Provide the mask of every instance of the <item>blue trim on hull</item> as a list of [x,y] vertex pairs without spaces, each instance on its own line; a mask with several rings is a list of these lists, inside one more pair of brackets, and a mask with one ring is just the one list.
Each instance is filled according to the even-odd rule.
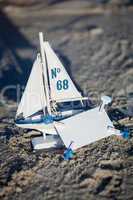
[[55,116],[48,115],[46,116],[41,117],[38,119],[32,119],[28,118],[30,119],[26,119],[22,120],[24,119],[16,120],[15,123],[18,124],[38,124],[42,123],[47,124],[53,123],[54,120],[60,120],[64,118]]

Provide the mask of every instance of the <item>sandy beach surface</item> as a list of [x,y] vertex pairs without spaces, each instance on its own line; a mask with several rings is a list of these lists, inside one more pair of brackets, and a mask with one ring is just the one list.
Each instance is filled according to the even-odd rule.
[[74,158],[69,161],[64,161],[62,157],[62,151],[49,151],[33,152],[30,143],[31,138],[20,129],[16,128],[13,122],[16,110],[16,90],[7,91],[5,105],[1,100],[0,105],[0,198],[3,200],[29,200],[33,199],[42,200],[46,199],[77,200],[85,199],[92,200],[117,200],[133,200],[133,194],[133,119],[129,120],[125,114],[118,114],[117,109],[124,110],[124,113],[128,112],[128,106],[133,104],[133,33],[132,22],[133,16],[132,7],[105,5],[93,5],[86,1],[73,1],[65,1],[46,4],[45,2],[29,7],[23,7],[5,6],[0,9],[0,87],[1,91],[10,85],[14,87],[25,86],[27,80],[34,60],[39,49],[39,44],[38,31],[44,32],[45,39],[49,41],[62,61],[68,72],[81,90],[93,101],[97,103],[101,94],[111,95],[113,99],[112,109],[109,115],[115,117],[122,128],[125,124],[130,129],[131,137],[127,140],[117,136],[113,136],[106,138],[82,148],[75,152]]

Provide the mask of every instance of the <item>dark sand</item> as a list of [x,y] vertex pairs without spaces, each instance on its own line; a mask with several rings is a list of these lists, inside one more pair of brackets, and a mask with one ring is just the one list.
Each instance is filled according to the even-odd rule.
[[[113,8],[109,6],[106,10],[102,7],[95,7],[91,8],[87,1],[78,1],[78,3],[69,1],[61,4],[56,4],[46,7],[45,3],[29,8],[18,8],[8,7],[0,11],[0,89],[2,89],[10,84],[14,85],[19,84],[25,85],[27,79],[34,59],[39,48],[38,32],[43,31],[46,39],[49,40],[78,86],[87,94],[89,94],[92,100],[97,99],[98,94],[108,94],[114,97],[113,108],[127,108],[128,101],[133,102],[133,98],[132,94],[133,90],[133,34],[132,21],[133,17],[132,8]],[[77,151],[75,157],[70,161],[63,161],[62,156],[62,152],[41,152],[33,153],[30,144],[30,138],[20,130],[16,129],[13,123],[16,107],[14,93],[8,92],[8,100],[6,105],[0,105],[0,198],[3,199],[17,200],[34,199],[40,200],[45,199],[59,199],[63,200],[68,199],[88,199],[92,200],[109,199],[113,200],[118,199],[126,200],[133,199],[133,138],[126,140],[116,136],[113,136],[94,143]],[[132,130],[133,126],[133,120],[124,119],[119,122],[125,124]]]

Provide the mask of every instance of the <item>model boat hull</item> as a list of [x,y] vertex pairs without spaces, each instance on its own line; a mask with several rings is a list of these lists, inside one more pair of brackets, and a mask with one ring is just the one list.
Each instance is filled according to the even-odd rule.
[[70,118],[69,117],[77,114],[81,112],[83,112],[83,110],[79,109],[77,110],[70,110],[61,112],[61,115],[59,116],[45,116],[43,117],[40,115],[35,116],[30,118],[24,119],[16,120],[16,122],[15,122],[18,127],[25,129],[30,129],[37,130],[43,133],[47,133],[50,134],[55,135],[58,133],[55,130],[54,126],[53,125],[53,121],[58,123],[58,126],[62,126],[63,125],[59,122],[62,120],[66,118]]

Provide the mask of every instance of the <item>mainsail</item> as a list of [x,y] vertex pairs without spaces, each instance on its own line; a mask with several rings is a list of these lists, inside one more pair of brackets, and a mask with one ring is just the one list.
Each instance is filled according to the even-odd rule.
[[48,42],[44,42],[43,44],[46,57],[48,71],[49,77],[50,88],[51,100],[54,100],[58,102],[69,101],[76,99],[81,99],[82,97],[80,93],[76,88],[74,84],[68,74],[64,67],[55,53]]
[[31,73],[29,78],[24,92],[20,103],[18,107],[17,114],[17,116],[21,114],[21,112],[24,118],[25,118],[29,116],[42,109],[44,110],[44,109],[46,105],[46,100],[45,96],[44,87],[42,71],[42,66],[40,57],[38,54],[37,58],[34,63],[33,66]]

